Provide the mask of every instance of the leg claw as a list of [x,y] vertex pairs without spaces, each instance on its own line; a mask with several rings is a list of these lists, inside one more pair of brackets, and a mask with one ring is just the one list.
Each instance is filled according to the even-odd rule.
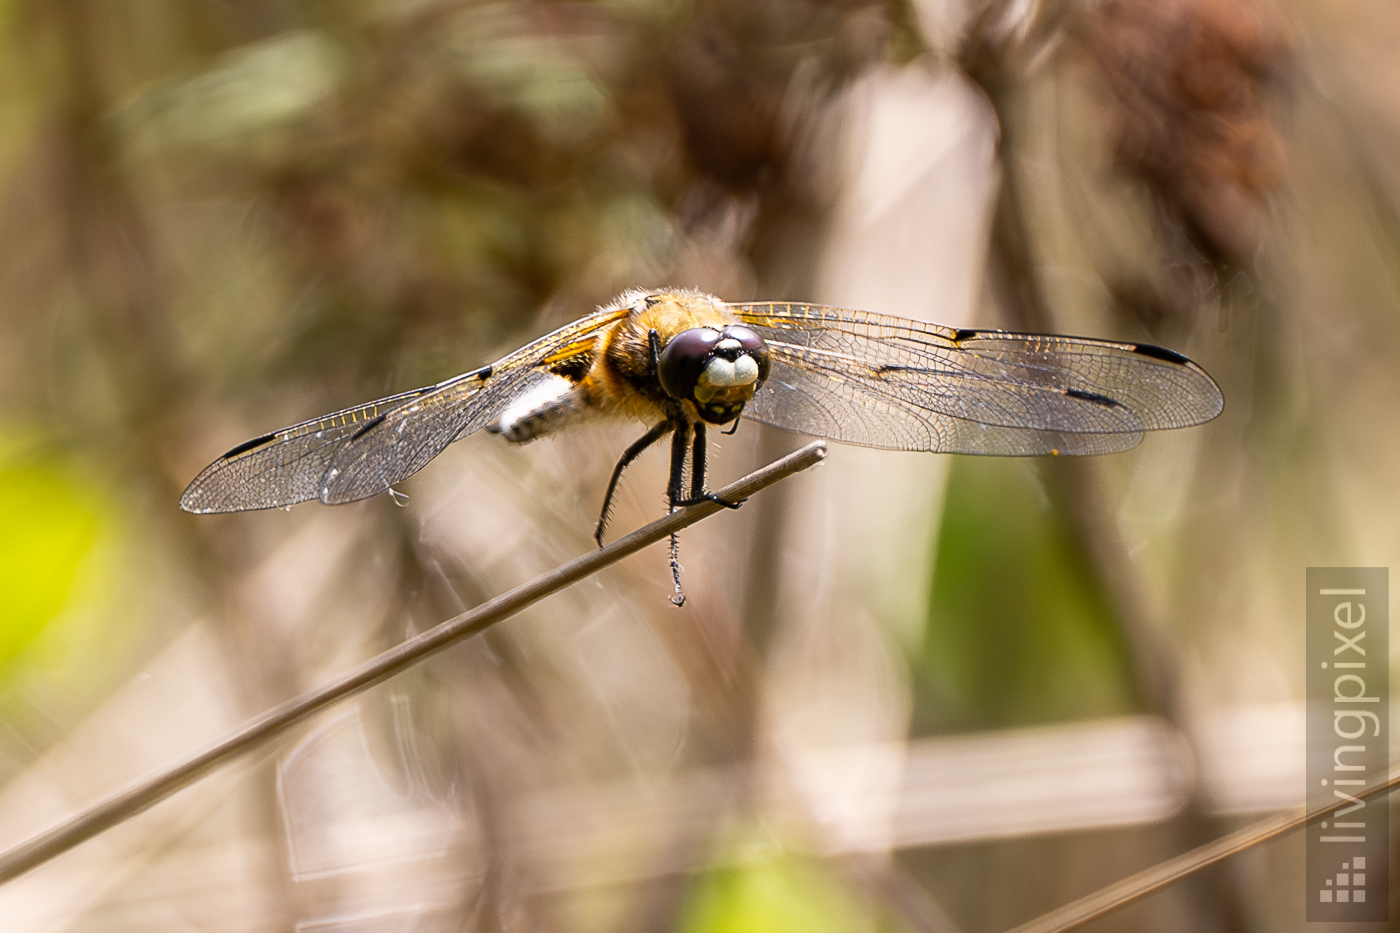
[[747,500],[746,498],[740,500],[736,502],[731,502],[711,492],[705,492],[700,495],[678,502],[677,505],[683,507],[698,504],[706,501],[713,502],[731,510],[740,508]]

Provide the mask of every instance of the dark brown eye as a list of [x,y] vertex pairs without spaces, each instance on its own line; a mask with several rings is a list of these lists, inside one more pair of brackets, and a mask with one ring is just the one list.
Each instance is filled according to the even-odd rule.
[[769,349],[763,339],[752,329],[742,325],[729,325],[724,330],[722,335],[723,339],[732,339],[738,342],[743,352],[748,354],[757,364],[759,369],[758,384],[760,385],[767,379],[771,366],[771,357]]
[[723,329],[722,337],[737,340],[744,351],[754,355],[761,350],[766,351],[766,344],[756,332],[744,325],[729,325]]
[[678,400],[691,399],[697,382],[715,346],[721,339],[720,332],[710,328],[694,328],[682,332],[670,340],[661,353],[658,376],[662,386],[669,395]]

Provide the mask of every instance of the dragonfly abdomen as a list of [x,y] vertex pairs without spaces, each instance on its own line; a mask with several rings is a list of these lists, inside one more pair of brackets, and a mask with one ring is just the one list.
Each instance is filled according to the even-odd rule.
[[524,395],[502,413],[498,419],[487,427],[488,432],[499,435],[514,443],[523,443],[551,433],[579,419],[586,411],[579,392],[579,387],[562,377],[554,377]]

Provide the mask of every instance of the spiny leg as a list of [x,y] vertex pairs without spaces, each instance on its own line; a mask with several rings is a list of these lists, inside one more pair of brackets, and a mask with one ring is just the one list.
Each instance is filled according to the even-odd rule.
[[697,500],[705,495],[706,449],[707,451],[705,424],[697,421],[694,425],[694,436],[692,449],[691,470],[691,501]]
[[663,421],[655,426],[625,450],[615,467],[609,483],[598,522],[595,529],[595,540],[600,548],[603,546],[603,538],[614,502],[616,490],[625,469],[644,451],[674,429],[675,425],[669,421]]
[[[684,477],[686,457],[690,450],[693,426],[688,423],[681,422],[673,425],[674,429],[672,440],[670,476],[668,484],[668,511],[673,512],[683,504]],[[672,533],[670,537],[670,564],[675,591],[670,600],[674,606],[680,607],[684,605],[685,599],[680,579],[679,546],[677,533]]]
[[660,336],[657,330],[653,328],[648,333],[648,338],[651,370],[650,374],[653,379],[658,379],[660,366],[661,346]]
[[706,459],[707,443],[704,423],[697,421],[694,425],[694,441],[692,451],[692,472],[691,497],[680,504],[689,505],[704,501],[711,501],[731,509],[738,509],[746,500],[731,502],[705,490]]

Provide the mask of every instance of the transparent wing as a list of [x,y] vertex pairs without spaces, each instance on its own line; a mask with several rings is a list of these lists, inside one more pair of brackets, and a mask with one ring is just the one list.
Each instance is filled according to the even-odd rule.
[[523,393],[552,376],[552,370],[592,354],[597,332],[629,313],[625,308],[598,311],[537,340],[493,364],[430,387],[409,391],[295,425],[241,444],[204,469],[182,494],[181,508],[201,514],[281,507],[312,499],[337,505],[376,495],[417,472],[451,443],[486,426]]
[[1223,408],[1223,396],[1205,371],[1185,357],[1163,348],[1080,338],[951,328],[865,312],[806,304],[748,303],[728,307],[767,341],[774,361],[769,377],[745,411],[745,415],[768,424],[865,446],[893,449],[997,455],[1090,454],[1114,452],[1136,446],[1144,431],[1184,427],[1212,420]]

